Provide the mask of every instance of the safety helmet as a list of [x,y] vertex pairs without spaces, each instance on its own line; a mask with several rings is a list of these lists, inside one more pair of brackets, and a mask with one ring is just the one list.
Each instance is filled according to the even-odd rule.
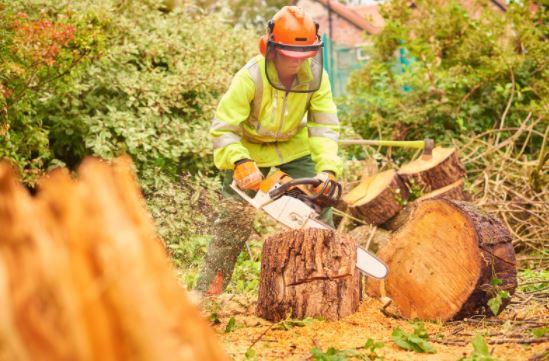
[[[272,19],[268,22],[267,33],[260,38],[260,49],[266,60],[266,65],[265,69],[267,77],[272,86],[281,90],[297,92],[313,92],[319,89],[322,76],[323,66],[322,50],[323,44],[318,34],[319,26],[304,10],[296,6],[285,6],[274,15]],[[296,83],[290,88],[283,86],[278,79],[278,75],[275,68],[275,58],[279,54],[287,58],[304,60],[297,75]]]

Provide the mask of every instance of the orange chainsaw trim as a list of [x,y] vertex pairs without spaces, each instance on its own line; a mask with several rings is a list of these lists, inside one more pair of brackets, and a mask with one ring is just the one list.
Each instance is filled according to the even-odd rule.
[[[293,180],[289,175],[282,171],[278,170],[277,171],[268,176],[260,185],[259,190],[265,193],[267,193],[274,188],[275,185],[278,184],[282,185],[287,183]],[[302,185],[298,185],[290,188],[291,189],[297,188],[307,195],[312,195],[311,191],[306,186]]]

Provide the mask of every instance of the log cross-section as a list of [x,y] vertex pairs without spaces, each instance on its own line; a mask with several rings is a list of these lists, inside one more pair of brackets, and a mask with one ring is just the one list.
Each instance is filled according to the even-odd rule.
[[353,237],[330,230],[307,229],[287,231],[273,235],[266,240],[263,249],[257,313],[261,318],[276,322],[288,317],[302,319],[306,317],[319,317],[329,320],[337,320],[356,311],[359,305],[359,274],[356,268],[356,244]]
[[[383,281],[368,280],[368,294],[373,295],[385,295],[391,298],[405,317],[432,320],[442,320],[459,319],[480,313],[489,314],[488,300],[504,289],[512,295],[517,285],[516,274],[515,255],[510,234],[499,221],[466,202],[444,199],[418,201],[400,228],[392,236],[388,244],[379,251],[378,256],[386,262],[390,271],[388,278]],[[500,284],[495,287],[492,282],[496,278]],[[510,299],[505,299],[501,308],[507,305]]]

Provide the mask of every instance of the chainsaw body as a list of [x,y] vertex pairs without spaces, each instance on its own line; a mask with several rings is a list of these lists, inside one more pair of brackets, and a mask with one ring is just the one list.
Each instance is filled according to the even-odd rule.
[[[328,180],[321,189],[320,193],[314,194],[307,189],[309,185],[317,187],[322,185],[322,181],[312,178],[293,179],[281,171],[277,171],[263,181],[258,191],[253,198],[238,188],[235,182],[231,183],[231,188],[245,200],[256,208],[262,210],[277,221],[292,229],[318,228],[323,229],[334,229],[318,219],[321,207],[335,205],[341,196],[342,191],[340,183]],[[357,268],[365,274],[381,280],[386,277],[388,272],[387,266],[373,254],[357,246]]]

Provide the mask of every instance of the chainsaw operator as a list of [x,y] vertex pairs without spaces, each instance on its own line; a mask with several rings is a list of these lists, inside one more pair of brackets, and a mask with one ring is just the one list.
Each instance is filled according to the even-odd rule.
[[[335,104],[333,100],[328,75],[323,71],[322,42],[318,34],[319,26],[306,12],[295,6],[284,6],[268,23],[267,33],[260,38],[260,55],[253,58],[234,76],[228,90],[221,99],[210,129],[210,134],[213,140],[215,166],[224,172],[223,191],[226,196],[238,197],[230,188],[233,178],[240,190],[257,191],[262,181],[273,166],[293,178],[315,177],[325,182],[334,181],[341,172],[341,163],[338,153],[339,123]],[[238,256],[251,232],[252,219],[246,219],[242,212],[243,207],[230,207],[222,210],[216,226],[224,229],[214,235],[209,245],[196,287],[199,291],[213,294],[222,292],[229,282]],[[333,225],[331,208],[324,208],[319,216],[326,224]],[[239,217],[244,218],[245,226],[234,224]],[[321,192],[322,185],[310,190],[314,192]]]

